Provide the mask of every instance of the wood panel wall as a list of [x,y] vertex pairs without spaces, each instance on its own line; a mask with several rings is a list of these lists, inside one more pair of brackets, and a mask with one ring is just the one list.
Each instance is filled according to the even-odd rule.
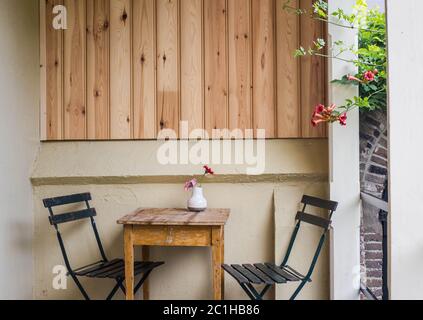
[[[326,127],[312,128],[310,121],[312,110],[317,103],[326,102],[326,68],[324,59],[312,57],[293,59],[293,51],[301,45],[307,48],[316,37],[325,37],[326,30],[323,24],[312,20],[307,16],[298,17],[283,10],[284,0],[40,0],[41,22],[42,140],[102,140],[125,139],[155,139],[160,129],[173,129],[182,138],[179,126],[180,120],[189,121],[189,130],[206,129],[209,137],[214,129],[266,129],[266,138],[297,138],[326,137]],[[52,27],[53,7],[63,3],[67,9],[68,30],[56,30]],[[310,11],[313,0],[301,0],[299,6]],[[203,137],[200,131],[195,137]]]

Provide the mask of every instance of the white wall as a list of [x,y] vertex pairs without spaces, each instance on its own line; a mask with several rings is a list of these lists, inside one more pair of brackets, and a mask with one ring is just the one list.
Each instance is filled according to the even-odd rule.
[[38,1],[30,0],[0,0],[0,94],[0,144],[1,148],[0,163],[0,299],[32,299],[32,285],[33,263],[32,251],[33,229],[32,191],[29,177],[37,149],[39,137],[38,132],[39,79],[38,34]]
[[[348,114],[348,124],[345,128],[337,124],[331,125],[330,136],[330,193],[331,199],[339,202],[339,207],[333,218],[333,227],[331,257],[331,298],[339,300],[351,300],[359,298],[360,276],[360,248],[359,244],[360,228],[360,195],[359,160],[359,114],[357,109]],[[358,94],[356,87],[349,86],[332,85],[329,91],[331,102],[342,105],[346,99]],[[342,40],[347,44],[353,44],[357,42],[356,31],[342,28],[329,24],[329,35],[333,41]],[[345,62],[333,59],[330,64],[330,79],[338,79],[347,74],[356,72],[353,65]],[[341,7],[346,12],[350,12],[356,0],[329,0],[329,8],[331,12]]]
[[390,197],[390,293],[392,299],[423,299],[423,278],[421,274],[423,267],[423,204],[422,200],[423,192],[422,147],[423,129],[422,123],[423,111],[423,82],[421,78],[423,71],[423,43],[422,39],[423,21],[420,14],[423,10],[423,0],[387,0],[388,45],[389,65],[389,126],[390,142],[389,147]]

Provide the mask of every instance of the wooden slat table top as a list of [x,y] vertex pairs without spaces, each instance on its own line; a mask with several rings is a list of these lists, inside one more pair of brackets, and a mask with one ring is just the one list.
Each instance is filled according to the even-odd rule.
[[225,225],[229,217],[230,211],[229,209],[207,209],[206,211],[198,213],[188,211],[187,209],[167,208],[162,209],[154,208],[140,208],[134,212],[121,218],[117,222],[118,224],[129,225],[153,225],[196,226],[221,226]]

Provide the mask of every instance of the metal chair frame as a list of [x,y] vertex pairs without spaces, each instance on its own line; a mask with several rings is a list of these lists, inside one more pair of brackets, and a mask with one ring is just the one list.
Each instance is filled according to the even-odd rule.
[[[94,217],[96,214],[96,210],[90,207],[89,201],[93,200],[90,193],[85,193],[46,199],[43,200],[44,207],[48,209],[49,213],[49,219],[50,223],[55,229],[60,248],[68,273],[71,277],[86,300],[90,300],[89,296],[79,280],[78,277],[85,277],[78,275],[78,272],[91,269],[95,270],[95,266],[115,261],[109,261],[105,253],[99,234]],[[73,269],[70,262],[59,227],[60,224],[82,220],[90,218],[90,220],[92,229],[94,233],[99,252],[102,260],[77,269]],[[136,294],[150,274],[152,270],[162,264],[164,262],[157,262],[153,263],[149,262],[145,264],[145,266],[139,273],[143,275],[134,289],[134,294]],[[81,211],[62,213],[64,214],[54,214],[53,207],[71,204],[75,204],[77,203],[85,203],[86,209]],[[125,276],[113,276],[116,284],[107,296],[106,300],[111,300],[115,295],[119,289],[125,294],[127,293],[123,284],[125,280]],[[92,276],[92,278],[100,278],[98,277]],[[140,266],[143,263],[139,262]]]
[[[290,298],[290,300],[294,300],[308,282],[311,282],[311,278],[325,241],[327,235],[330,229],[332,217],[337,208],[338,203],[333,201],[325,200],[318,198],[304,195],[301,201],[303,205],[302,211],[298,212],[296,216],[297,221],[282,263],[278,266],[269,263],[265,265],[265,269],[263,264],[254,264],[260,270],[252,269],[250,265],[244,265],[241,267],[238,265],[222,265],[223,269],[236,279],[242,288],[251,300],[262,300],[267,291],[277,283],[283,283],[295,281],[300,281],[300,283]],[[288,265],[289,259],[302,223],[307,223],[323,229],[322,233],[308,270],[307,274],[304,276]],[[328,210],[329,214],[327,219],[312,215],[305,212],[307,206],[310,206]],[[263,282],[256,281],[255,284],[266,284],[264,288],[259,292],[253,285],[251,279],[254,279],[255,276]],[[263,279],[272,280],[264,282]]]

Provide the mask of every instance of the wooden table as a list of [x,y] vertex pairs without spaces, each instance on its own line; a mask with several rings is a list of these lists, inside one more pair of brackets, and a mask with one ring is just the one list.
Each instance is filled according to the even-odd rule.
[[[134,246],[142,246],[142,257],[144,261],[149,260],[149,246],[212,247],[213,286],[214,300],[222,300],[224,295],[224,273],[221,266],[224,262],[224,227],[229,217],[230,209],[207,209],[206,211],[199,213],[190,212],[185,209],[138,209],[133,213],[121,218],[118,223],[124,225],[124,242],[126,289],[126,300],[134,300]],[[147,280],[143,287],[143,296],[145,300],[149,300],[149,284]]]

